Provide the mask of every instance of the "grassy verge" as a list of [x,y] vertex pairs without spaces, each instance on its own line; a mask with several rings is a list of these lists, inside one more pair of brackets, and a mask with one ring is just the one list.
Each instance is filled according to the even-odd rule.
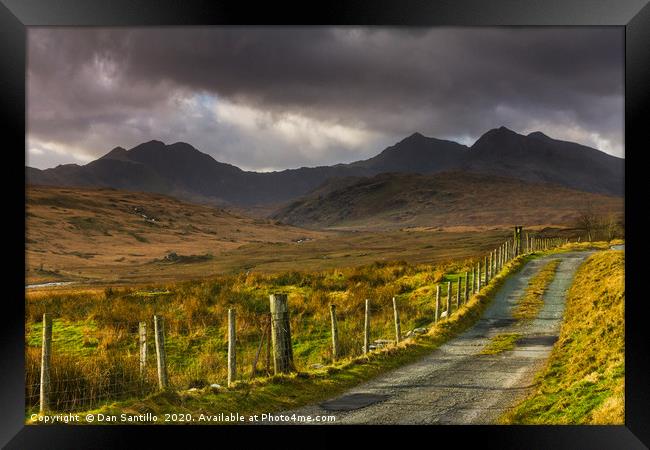
[[557,259],[549,262],[542,268],[538,274],[529,281],[526,291],[521,299],[519,299],[512,312],[514,318],[520,320],[528,320],[536,318],[543,304],[543,296],[548,286],[553,279],[558,266],[561,261]]
[[516,341],[522,336],[518,333],[503,333],[493,337],[490,341],[489,344],[484,347],[480,354],[488,355],[492,355],[500,353],[505,351],[514,349]]
[[558,341],[554,347],[546,367],[537,377],[537,388],[530,396],[501,418],[501,423],[512,424],[624,424],[624,255],[622,251],[604,251],[595,254],[585,261],[578,271],[568,294],[564,320]]
[[[143,399],[134,399],[110,404],[89,412],[111,415],[130,414],[154,414],[162,419],[165,413],[189,413],[196,419],[202,414],[208,415],[237,413],[244,416],[256,414],[277,412],[324,400],[343,392],[351,387],[387,371],[417,360],[473,325],[479,318],[507,276],[517,271],[534,256],[528,255],[513,260],[479,293],[472,296],[469,301],[452,314],[450,318],[431,325],[427,334],[404,340],[398,345],[375,351],[366,356],[353,357],[327,365],[317,370],[284,376],[275,376],[256,379],[250,382],[240,381],[230,388],[206,388],[189,391],[169,391],[157,393]],[[222,423],[218,420],[193,423]],[[82,420],[86,414],[81,413]]]

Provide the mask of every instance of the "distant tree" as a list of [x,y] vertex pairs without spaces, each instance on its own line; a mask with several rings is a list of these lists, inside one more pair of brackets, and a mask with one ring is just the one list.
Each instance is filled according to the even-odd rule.
[[577,228],[584,232],[589,242],[591,242],[595,236],[596,232],[599,227],[600,223],[599,217],[597,215],[594,210],[593,204],[590,202],[585,205],[585,207],[580,212],[577,221]]
[[621,227],[621,223],[615,214],[611,213],[604,218],[603,222],[602,227],[609,241],[613,240],[614,238],[618,237]]

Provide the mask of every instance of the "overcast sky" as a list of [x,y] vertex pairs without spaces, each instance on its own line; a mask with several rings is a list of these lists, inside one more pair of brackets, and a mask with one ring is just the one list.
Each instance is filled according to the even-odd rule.
[[119,145],[127,149],[154,138],[169,144],[183,140],[219,160],[250,170],[270,170],[348,162],[370,157],[414,132],[471,145],[486,130],[504,125],[522,134],[539,130],[552,137],[578,142],[620,157],[624,154],[623,132],[624,42],[623,28],[477,28],[237,27],[175,28],[28,28],[28,115],[27,164],[41,169],[67,163],[85,164]]

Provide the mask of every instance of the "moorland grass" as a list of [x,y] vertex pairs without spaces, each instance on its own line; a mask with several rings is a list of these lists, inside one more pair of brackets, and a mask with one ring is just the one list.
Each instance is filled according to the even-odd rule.
[[[427,334],[406,339],[398,345],[394,345],[363,355],[352,352],[337,362],[322,359],[323,350],[317,351],[325,365],[316,369],[303,366],[297,374],[262,377],[240,381],[230,388],[213,389],[204,383],[195,390],[187,391],[187,384],[143,398],[134,398],[105,405],[94,411],[109,414],[117,412],[152,412],[158,414],[169,412],[184,412],[212,414],[218,412],[248,414],[279,411],[324,399],[388,370],[418,359],[439,346],[475,323],[507,275],[516,271],[533,256],[527,255],[513,260],[479,293],[474,295],[449,318],[432,325],[433,317],[429,317],[428,323],[430,327]],[[434,275],[421,273],[402,264],[388,266],[379,264],[374,267],[371,273],[364,270],[351,273],[341,273],[343,277],[330,273],[315,278],[323,282],[334,282],[340,292],[348,292],[355,303],[348,306],[348,313],[357,310],[361,319],[362,307],[356,304],[363,295],[354,295],[354,289],[362,281],[387,290],[386,282],[400,284],[406,294],[412,295],[417,292],[412,302],[416,308],[424,309],[423,302],[431,304],[431,295],[435,295]],[[310,336],[304,333],[309,324],[304,321],[326,313],[328,296],[321,296],[308,303],[293,309],[301,322],[295,343],[296,353],[312,352],[310,341],[329,347],[329,334],[321,327],[312,329]],[[300,292],[316,280],[306,281],[307,274],[286,274],[272,282],[288,287],[290,292]],[[387,305],[386,327],[391,330],[390,309]],[[341,283],[340,278],[355,280],[352,285]],[[318,339],[310,339],[317,328],[319,333]],[[261,302],[258,307],[266,307],[266,302]],[[407,313],[402,320],[410,320]],[[260,283],[261,279],[255,278],[254,283]],[[462,265],[455,268],[466,269]]]
[[501,423],[516,424],[624,424],[624,303],[625,299],[624,278],[624,251],[603,251],[593,255],[582,264],[568,293],[564,318],[559,338],[554,347],[545,369],[537,376],[537,386],[531,395],[501,418]]

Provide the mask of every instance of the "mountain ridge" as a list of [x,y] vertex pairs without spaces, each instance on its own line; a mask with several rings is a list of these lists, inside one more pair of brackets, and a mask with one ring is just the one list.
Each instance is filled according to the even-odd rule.
[[309,193],[331,178],[350,177],[368,177],[383,173],[438,173],[451,170],[457,170],[522,179],[526,181],[554,183],[579,190],[623,196],[623,174],[624,160],[606,154],[596,149],[567,141],[554,140],[541,132],[534,132],[525,136],[503,127],[487,131],[470,147],[452,141],[428,137],[416,132],[370,158],[349,163],[266,172],[245,171],[236,166],[218,161],[185,142],[177,142],[168,145],[161,141],[153,140],[142,143],[128,150],[118,146],[99,158],[85,165],[68,164],[42,170],[26,166],[27,183],[38,185],[107,187],[165,194],[188,200],[223,205],[258,205],[289,202]]

